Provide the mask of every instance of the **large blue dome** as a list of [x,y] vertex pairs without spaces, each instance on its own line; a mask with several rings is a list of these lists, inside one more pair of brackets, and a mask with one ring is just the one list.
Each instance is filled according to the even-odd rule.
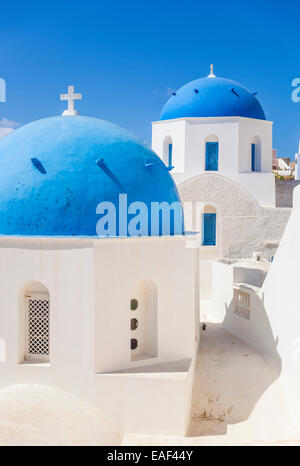
[[[47,118],[25,125],[4,138],[0,142],[0,235],[96,236],[96,224],[100,217],[96,213],[97,205],[101,202],[111,202],[118,208],[119,194],[128,194],[128,204],[139,200],[146,204],[150,210],[150,203],[155,201],[171,203],[180,202],[176,187],[166,167],[156,154],[141,143],[127,131],[111,123],[94,118],[74,116]],[[181,221],[181,233],[183,233],[183,225]],[[174,233],[173,227],[170,234]]]
[[163,108],[160,116],[160,120],[165,120],[188,117],[228,117],[235,116],[259,119],[266,119],[264,112],[257,98],[247,88],[236,82],[231,80],[217,77],[208,77],[193,81],[180,88],[177,92],[172,95]]

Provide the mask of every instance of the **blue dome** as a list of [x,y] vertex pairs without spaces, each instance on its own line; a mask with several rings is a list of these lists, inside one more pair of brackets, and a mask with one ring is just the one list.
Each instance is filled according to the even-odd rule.
[[160,120],[166,120],[187,117],[228,117],[235,116],[259,119],[265,120],[266,118],[263,110],[257,98],[246,88],[240,84],[234,81],[217,77],[209,77],[193,81],[180,88],[175,94],[170,97],[163,109],[160,116]]
[[[180,202],[176,187],[165,165],[156,154],[145,146],[127,131],[111,123],[94,118],[75,116],[45,118],[21,127],[0,141],[0,235],[96,236],[96,225],[99,219],[96,209],[99,202],[110,202],[114,204],[118,216],[119,194],[127,194],[128,205],[133,202],[140,201],[146,204],[150,211],[150,202]],[[172,222],[170,234],[178,231]],[[122,235],[117,226],[116,235]],[[180,227],[183,234],[183,223],[181,219]],[[127,223],[132,217],[128,216]]]

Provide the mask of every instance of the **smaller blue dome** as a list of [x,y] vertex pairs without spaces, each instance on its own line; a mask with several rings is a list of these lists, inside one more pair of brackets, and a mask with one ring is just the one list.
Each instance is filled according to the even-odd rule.
[[188,83],[171,96],[163,108],[160,116],[160,120],[166,120],[178,118],[193,117],[230,117],[234,116],[266,120],[265,114],[257,98],[247,88],[235,81],[217,77],[209,77],[198,79]]

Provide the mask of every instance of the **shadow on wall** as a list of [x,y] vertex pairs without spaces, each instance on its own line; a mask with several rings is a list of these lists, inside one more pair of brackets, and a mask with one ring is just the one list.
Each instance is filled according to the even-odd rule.
[[260,295],[248,288],[246,291],[250,298],[247,319],[243,313],[243,305],[239,305],[237,298],[238,294],[241,290],[235,290],[234,297],[231,301],[229,307],[226,303],[226,312],[223,324],[223,328],[243,341],[248,344],[261,356],[277,375],[279,377],[282,367],[282,362],[278,350],[277,351],[279,338],[274,336],[271,327],[264,304],[264,294]]
[[287,208],[292,208],[293,206],[293,196],[295,187],[296,187],[300,184],[300,180],[296,180],[280,179],[276,178],[275,180],[276,198],[276,207]]
[[[191,424],[189,430],[189,436],[216,435],[224,435],[227,431],[229,425],[236,424],[247,420],[250,416],[263,395],[279,376],[281,371],[281,360],[277,351],[278,339],[274,338],[268,318],[265,311],[263,303],[254,292],[251,296],[251,308],[250,315],[237,308],[235,297],[226,308],[226,315],[223,323],[206,323],[206,329],[202,331],[197,361],[193,391]],[[276,416],[276,408],[274,412],[269,414]]]

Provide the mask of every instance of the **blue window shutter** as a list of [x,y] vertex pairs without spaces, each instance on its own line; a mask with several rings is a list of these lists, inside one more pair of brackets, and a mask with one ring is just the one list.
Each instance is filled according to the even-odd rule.
[[216,214],[214,213],[210,213],[206,214],[203,214],[203,245],[211,246],[215,246],[216,244]]
[[206,164],[205,169],[208,171],[218,171],[218,142],[207,142],[206,145]]
[[168,159],[169,167],[172,167],[172,144],[169,144],[169,150]]
[[255,151],[255,145],[253,142],[251,145],[251,167],[252,171],[256,171],[255,160],[256,156]]

